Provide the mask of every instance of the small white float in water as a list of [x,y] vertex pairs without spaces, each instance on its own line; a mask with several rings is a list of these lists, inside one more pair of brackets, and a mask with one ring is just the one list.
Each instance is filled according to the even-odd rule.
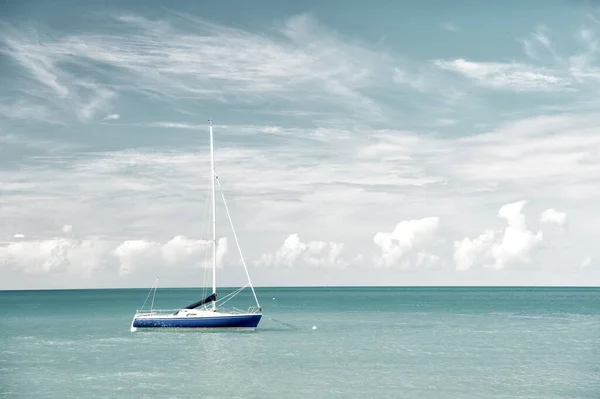
[[317,328],[317,326],[313,326],[312,329],[312,330],[316,330]]

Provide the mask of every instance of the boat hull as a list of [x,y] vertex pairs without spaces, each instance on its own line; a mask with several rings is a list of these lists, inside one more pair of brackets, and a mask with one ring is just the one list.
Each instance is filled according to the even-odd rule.
[[213,317],[201,316],[203,317],[135,317],[132,323],[132,329],[158,329],[162,328],[175,329],[225,329],[229,328],[234,329],[253,329],[257,327],[261,319],[262,315],[258,314],[248,314],[246,315],[232,315]]

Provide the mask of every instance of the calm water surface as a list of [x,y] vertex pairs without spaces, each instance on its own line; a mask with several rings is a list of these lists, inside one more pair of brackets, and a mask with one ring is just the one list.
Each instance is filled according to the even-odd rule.
[[[265,315],[256,332],[247,333],[130,333],[132,315],[145,299],[149,290],[89,290],[0,292],[0,398],[334,398],[600,398],[600,289],[582,288],[273,288],[257,290]],[[190,289],[158,289],[155,307],[178,308],[200,299],[202,292]],[[251,292],[243,292],[234,306],[252,305]],[[295,325],[296,330],[274,322],[272,318]]]

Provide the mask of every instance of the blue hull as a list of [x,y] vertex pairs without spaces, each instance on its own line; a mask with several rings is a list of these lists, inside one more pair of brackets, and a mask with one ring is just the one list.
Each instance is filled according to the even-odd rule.
[[256,328],[260,320],[262,315],[258,314],[256,315],[237,315],[213,317],[198,317],[176,318],[135,318],[131,327],[138,328]]

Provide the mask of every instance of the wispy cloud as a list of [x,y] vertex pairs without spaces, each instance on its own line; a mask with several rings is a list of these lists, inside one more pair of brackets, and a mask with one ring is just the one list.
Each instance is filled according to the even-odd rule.
[[[110,99],[115,96],[115,92],[104,85],[98,84],[92,76],[78,75],[64,64],[72,66],[78,62],[57,49],[51,39],[34,30],[24,31],[2,25],[2,45],[0,52],[11,58],[22,67],[23,84],[17,89],[23,94],[22,106],[12,105],[12,109],[16,111],[16,114],[6,116],[23,119],[22,114],[47,122],[62,120],[72,114],[79,120],[84,122],[94,118],[97,113],[105,109]],[[62,118],[56,116],[57,111],[61,114]],[[53,98],[56,101],[46,101]],[[35,110],[32,116],[31,110]]]
[[[256,31],[231,28],[186,14],[168,13],[161,19],[155,20],[136,15],[120,14],[101,23],[112,25],[110,33],[97,33],[97,29],[66,35],[43,34],[46,30],[24,30],[8,25],[2,26],[4,53],[18,64],[25,83],[19,87],[20,101],[0,101],[0,114],[12,119],[67,123],[72,118],[81,122],[89,122],[97,119],[114,120],[113,104],[117,98],[136,96],[152,103],[163,102],[172,106],[179,100],[203,100],[243,106],[259,106],[258,112],[302,118],[312,114],[319,122],[330,123],[345,117],[347,125],[366,120],[393,126],[399,115],[414,116],[413,108],[430,113],[438,119],[454,119],[448,113],[459,113],[472,118],[478,108],[476,95],[471,88],[456,80],[456,75],[469,79],[482,88],[521,92],[569,91],[579,89],[580,79],[595,77],[595,70],[588,61],[593,53],[593,29],[579,38],[587,50],[571,58],[569,73],[552,46],[547,28],[541,27],[523,42],[530,55],[544,50],[555,58],[541,65],[520,63],[482,62],[460,58],[418,62],[368,43],[353,42],[321,24],[309,15],[298,15]],[[392,105],[388,100],[411,94],[411,101]]]
[[22,99],[11,103],[10,101],[0,99],[0,114],[5,120],[13,120],[38,123],[40,122],[57,125],[63,125],[64,122],[60,116],[55,114],[51,108],[47,104],[41,103],[33,103]]
[[174,122],[152,122],[145,125],[151,127],[156,127],[174,129],[197,130],[206,128],[206,125],[190,124],[186,123]]
[[446,22],[442,24],[442,28],[450,32],[454,32],[458,30],[457,26],[453,23],[449,22]]
[[[456,197],[468,208],[468,198],[489,198],[514,191],[533,196],[550,195],[564,198],[597,198],[600,170],[595,151],[600,145],[594,133],[597,119],[590,117],[562,117],[532,118],[508,125],[484,135],[452,139],[409,132],[378,130],[362,138],[352,132],[325,129],[287,132],[285,127],[245,126],[226,128],[234,132],[251,132],[255,137],[277,135],[279,140],[292,136],[287,146],[243,146],[243,135],[226,147],[217,139],[217,170],[234,212],[243,212],[246,228],[255,231],[277,231],[289,235],[284,226],[306,236],[308,220],[327,220],[329,232],[325,238],[308,236],[308,241],[317,240],[344,242],[354,235],[341,226],[365,211],[370,215],[362,223],[367,231],[381,231],[389,217],[386,210],[402,201],[399,218],[408,213],[435,207],[442,218],[455,212],[448,207]],[[7,225],[24,222],[20,215],[45,211],[53,217],[36,221],[39,230],[45,223],[50,230],[53,219],[69,220],[74,211],[84,216],[80,228],[90,234],[109,237],[117,230],[123,240],[133,237],[156,240],[166,235],[184,234],[191,237],[188,211],[202,206],[209,184],[206,174],[209,162],[206,150],[196,152],[187,148],[177,148],[172,151],[136,150],[38,158],[39,163],[13,171],[0,171],[0,179],[3,183],[2,205],[9,216]],[[180,227],[170,231],[155,228],[159,220],[169,221],[169,225]],[[296,218],[303,211],[306,225]],[[303,146],[294,137],[307,137]],[[216,127],[217,138],[226,130]],[[64,208],[56,209],[55,203],[65,204]],[[257,248],[267,253],[273,248]],[[14,231],[4,231],[11,237]]]
[[547,59],[549,54],[551,57],[551,61],[560,62],[561,58],[556,53],[549,36],[549,29],[544,26],[539,26],[536,30],[530,34],[528,38],[521,40],[525,52],[528,57],[536,61],[542,61]]
[[[373,137],[340,139],[334,146],[338,153],[327,152],[331,141],[278,153],[269,148],[217,147],[217,168],[247,261],[272,270],[319,267],[323,270],[356,270],[380,266],[379,270],[447,270],[452,254],[452,241],[456,241],[456,267],[464,271],[488,265],[498,270],[534,259],[535,250],[545,243],[543,236],[523,225],[523,202],[501,208],[500,215],[508,223],[503,229],[493,227],[493,211],[482,218],[481,202],[497,203],[512,192],[526,193],[544,203],[557,198],[554,187],[563,185],[563,198],[586,164],[553,165],[555,155],[580,150],[568,141],[569,134],[556,134],[580,123],[572,135],[596,124],[594,120],[577,121],[558,118],[542,118],[513,124],[483,136],[451,139],[396,131],[378,131]],[[148,149],[43,158],[39,166],[22,168],[18,172],[0,171],[3,193],[0,204],[8,216],[0,229],[0,237],[6,241],[0,252],[12,270],[52,274],[120,276],[127,281],[163,270],[157,264],[186,264],[186,270],[169,269],[169,275],[194,274],[207,249],[202,240],[202,215],[207,213],[208,159],[206,150],[196,154],[188,149],[169,152]],[[531,175],[531,170],[518,168],[532,155],[522,149],[539,150],[542,175]],[[76,221],[77,236],[67,229],[57,238],[55,220]],[[222,217],[218,223],[219,237],[230,234]],[[567,141],[547,143],[549,131]],[[348,229],[348,220],[360,220],[360,229]],[[483,234],[467,234],[480,223]],[[391,218],[401,221],[391,230],[389,222]],[[413,215],[427,212],[430,216],[415,219]],[[345,137],[328,131],[328,136]],[[254,131],[266,130],[258,125]],[[13,237],[16,231],[24,237]],[[513,134],[522,138],[517,143]],[[31,234],[42,236],[32,240]]]
[[597,65],[598,57],[600,49],[597,32],[584,26],[578,31],[576,37],[581,47],[580,51],[570,56],[568,60],[569,71],[575,80],[581,83],[590,81],[596,83],[600,80],[600,69]]
[[573,183],[573,179],[584,181],[591,179],[596,180],[595,175],[599,172],[600,164],[593,160],[595,154],[600,145],[600,139],[594,132],[593,125],[598,117],[594,115],[582,116],[558,116],[533,118],[505,126],[487,134],[460,140],[463,154],[469,153],[469,162],[456,165],[455,171],[459,174],[474,180],[514,181],[518,178],[522,182],[535,180],[538,184],[547,181]]
[[[34,104],[48,95],[66,102],[80,121],[89,121],[101,112],[107,110],[116,93],[135,92],[160,100],[179,98],[209,99],[224,102],[253,103],[276,99],[294,105],[293,111],[319,109],[319,104],[327,103],[334,110],[351,108],[356,112],[367,112],[373,117],[381,116],[380,106],[362,90],[385,85],[391,78],[392,68],[385,54],[346,42],[307,15],[296,16],[273,28],[270,36],[222,26],[192,16],[171,14],[169,19],[154,21],[139,16],[121,15],[117,20],[121,33],[107,34],[83,33],[74,35],[54,37],[38,33],[26,34],[16,28],[4,29],[5,54],[14,59],[32,80],[26,92]],[[78,73],[73,72],[73,65],[77,66]]]
[[[580,97],[573,99],[575,105],[568,110],[596,108],[598,103],[596,94],[600,83],[600,70],[598,66],[600,52],[599,41],[600,24],[594,14],[589,14],[588,19],[572,36],[574,40],[570,46],[566,48],[558,45],[564,38],[558,35],[565,35],[556,28],[551,29],[545,26],[540,26],[526,38],[522,40],[524,52],[534,63],[545,66],[549,69],[564,82],[569,82],[569,87],[578,92]],[[552,37],[562,40],[551,40]]]
[[521,91],[552,90],[564,90],[569,86],[569,82],[564,80],[551,71],[522,64],[514,63],[480,62],[469,61],[464,59],[457,59],[453,60],[438,60],[434,61],[435,65],[443,69],[455,72],[473,80],[484,86],[497,89],[505,89]]
[[120,117],[120,115],[118,114],[109,114],[104,117],[104,120],[118,120]]
[[556,71],[564,76],[564,78],[569,79],[576,85],[581,85],[587,82],[597,83],[600,78],[600,69],[596,66],[599,47],[598,46],[598,29],[600,25],[597,21],[591,20],[592,24],[587,24],[581,27],[574,35],[575,41],[570,52],[561,54],[550,40],[550,29],[543,26],[530,34],[528,38],[522,40],[524,51],[528,57],[537,62],[541,62],[554,67]]
[[596,85],[600,79],[600,70],[597,65],[599,51],[598,42],[599,23],[591,19],[589,24],[585,24],[574,35],[575,40],[569,52],[562,51],[551,39],[553,31],[549,27],[539,26],[524,39],[519,39],[523,45],[523,51],[528,58],[529,63],[517,62],[480,62],[461,58],[446,60],[435,60],[433,64],[442,69],[454,72],[472,80],[482,86],[495,89],[502,89],[518,91],[575,91],[586,92],[591,89],[585,85],[591,83]]

